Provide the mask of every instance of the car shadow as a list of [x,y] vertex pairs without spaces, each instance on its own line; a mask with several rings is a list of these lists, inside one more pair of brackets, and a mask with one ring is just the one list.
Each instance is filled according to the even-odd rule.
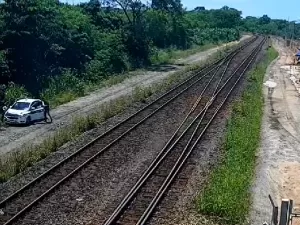
[[4,128],[13,127],[28,127],[36,125],[49,124],[53,123],[52,122],[38,121],[34,122],[30,123],[32,124],[7,124],[0,128],[6,129]]
[[26,124],[7,124],[9,125],[5,125],[5,127],[27,127],[31,125]]
[[31,125],[36,125],[45,124],[49,124],[47,122],[43,121],[38,121],[40,122],[35,122]]
[[148,71],[157,72],[167,72],[175,70],[178,70],[178,67],[184,66],[182,64],[178,64],[174,65],[176,64],[170,65],[166,64],[164,65],[159,65],[149,66],[146,68]]

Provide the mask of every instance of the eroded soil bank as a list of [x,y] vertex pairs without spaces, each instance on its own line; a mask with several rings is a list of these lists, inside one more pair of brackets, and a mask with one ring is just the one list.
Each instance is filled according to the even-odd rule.
[[[265,80],[274,79],[277,85],[272,95],[268,95],[267,87],[264,91],[264,98],[265,102],[262,126],[262,136],[261,147],[258,153],[258,162],[256,174],[256,179],[252,190],[253,196],[253,209],[251,215],[251,224],[260,225],[265,221],[270,222],[272,208],[268,197],[269,193],[280,208],[282,198],[289,198],[294,200],[294,206],[296,211],[300,204],[300,126],[300,96],[295,86],[290,78],[293,74],[298,80],[300,76],[299,70],[292,65],[294,52],[285,46],[283,40],[273,39],[273,45],[279,53],[279,58],[270,65],[266,74]],[[293,224],[300,224],[300,219],[295,219]]]

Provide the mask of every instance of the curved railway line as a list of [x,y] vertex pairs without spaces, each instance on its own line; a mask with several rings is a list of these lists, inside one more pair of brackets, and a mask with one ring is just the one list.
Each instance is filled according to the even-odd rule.
[[[206,130],[237,84],[251,64],[260,50],[265,40],[260,37],[254,37],[234,51],[230,53],[225,57],[206,67],[124,120],[66,158],[62,161],[58,163],[23,187],[6,197],[1,197],[0,207],[4,214],[0,216],[0,224],[6,225],[14,224],[34,206],[43,200],[47,196],[55,192],[59,186],[60,186],[77,173],[90,164],[117,143],[123,138],[173,101],[181,96],[194,86],[206,79],[208,80],[194,104],[168,142],[139,180],[130,191],[120,204],[113,212],[109,218],[105,218],[104,224],[145,224],[156,206],[182,166],[201,138]],[[230,66],[234,64],[234,60],[241,61],[234,69],[234,71],[230,71]],[[248,55],[242,52],[248,48],[252,49]]]

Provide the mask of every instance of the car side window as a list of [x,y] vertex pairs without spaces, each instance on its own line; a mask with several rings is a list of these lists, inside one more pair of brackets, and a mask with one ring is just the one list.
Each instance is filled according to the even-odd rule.
[[37,105],[38,107],[38,102],[33,102],[31,106],[31,109],[37,109],[38,108]]
[[37,101],[37,105],[36,108],[41,108],[42,106],[42,102],[41,101]]

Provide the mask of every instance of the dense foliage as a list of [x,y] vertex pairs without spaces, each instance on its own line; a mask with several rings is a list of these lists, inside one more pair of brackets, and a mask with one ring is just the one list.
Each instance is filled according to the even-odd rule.
[[[143,4],[140,0],[94,0],[78,5],[71,5],[63,4],[56,0],[5,0],[0,6],[0,66],[1,92],[9,87],[16,91],[20,85],[24,87],[19,89],[17,95],[28,94],[45,98],[49,100],[52,96],[68,95],[74,93],[78,96],[84,94],[84,85],[88,83],[99,83],[111,75],[151,64],[151,60],[160,57],[153,57],[165,50],[176,49],[184,50],[194,46],[236,40],[241,36],[239,30],[277,34],[285,25],[271,20],[267,17],[241,19],[241,11],[227,7],[217,10],[207,10],[203,7],[198,7],[194,10],[189,12],[184,10],[180,0],[154,0],[148,5]],[[0,93],[0,105],[10,103],[13,99]]]
[[268,15],[263,15],[262,17],[258,18],[249,16],[243,19],[241,25],[241,30],[256,33],[260,33],[264,34],[275,35],[285,37],[289,39],[294,38],[299,39],[300,37],[300,25],[295,22],[299,22],[297,21],[289,21],[277,19],[272,19],[267,16]]

